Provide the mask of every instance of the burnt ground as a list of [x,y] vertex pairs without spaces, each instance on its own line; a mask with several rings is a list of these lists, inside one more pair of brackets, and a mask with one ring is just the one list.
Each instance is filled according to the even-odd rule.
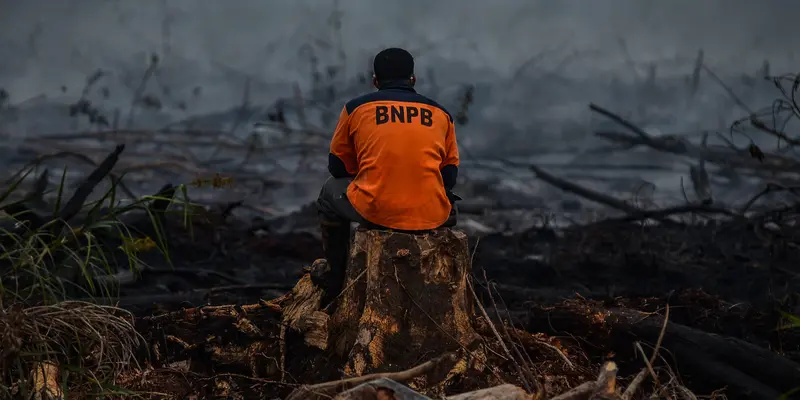
[[475,257],[475,267],[486,269],[488,276],[498,282],[535,290],[542,290],[539,300],[552,301],[546,290],[565,290],[596,298],[664,296],[673,291],[700,289],[732,303],[745,303],[761,309],[772,308],[776,300],[793,307],[800,282],[794,279],[798,273],[800,257],[791,237],[784,233],[760,232],[758,227],[734,224],[694,226],[645,226],[635,223],[599,223],[556,232],[551,229],[533,229],[517,235],[490,235],[480,240]]
[[[798,314],[798,272],[800,266],[795,233],[784,229],[780,233],[763,229],[760,223],[741,222],[688,226],[643,226],[637,223],[600,223],[558,232],[548,229],[534,229],[519,235],[491,235],[480,240],[473,266],[474,270],[485,269],[488,278],[495,281],[509,308],[536,313],[567,298],[595,300],[605,308],[627,308],[662,314],[668,304],[671,309],[669,321],[708,332],[742,339],[784,355],[796,362],[800,361],[800,337],[795,331],[778,329],[784,319],[783,312]],[[615,338],[616,342],[608,342],[606,337],[583,338],[590,344],[582,348],[595,357],[607,357],[610,352],[624,367],[641,365],[624,339],[639,340],[634,333]],[[682,379],[699,394],[707,394],[719,388],[705,376],[698,379],[684,373]],[[547,321],[545,333],[555,335],[570,335],[570,325],[560,326],[552,319]],[[683,360],[673,358],[673,362],[679,366]],[[736,398],[738,394],[729,392],[729,397]]]
[[[644,365],[633,349],[636,341],[653,343],[656,339],[638,331],[634,324],[597,330],[570,317],[560,318],[560,310],[585,309],[586,316],[604,309],[633,309],[661,316],[670,305],[669,322],[707,332],[739,338],[800,363],[800,335],[790,330],[777,330],[783,319],[782,312],[797,313],[800,258],[792,229],[766,229],[766,219],[695,225],[669,224],[648,227],[636,222],[609,221],[558,230],[542,227],[515,234],[497,233],[473,239],[474,255],[473,272],[486,304],[490,303],[484,277],[493,283],[499,295],[497,310],[508,311],[521,328],[555,342],[584,372],[611,358],[620,364],[620,377],[636,374]],[[168,224],[173,268],[163,265],[143,273],[140,280],[122,287],[120,305],[142,316],[206,304],[247,304],[279,296],[291,288],[306,266],[321,256],[321,243],[313,233],[279,233],[266,221],[246,222],[221,217],[219,212],[205,212],[193,218],[191,235],[177,217]],[[668,352],[663,360],[685,384],[699,395],[708,395],[725,386],[724,380],[709,379],[707,374],[693,374],[695,366],[679,354]],[[587,378],[586,374],[566,370],[557,353],[546,350],[532,355],[540,373],[571,387]],[[178,385],[183,389],[153,391],[187,393],[198,391],[197,386]],[[729,389],[724,393],[731,398],[758,398]],[[316,381],[320,375],[296,378],[299,383]],[[479,384],[464,382],[458,389],[470,388]],[[159,383],[156,378],[151,385],[171,385],[173,381]],[[772,387],[784,389],[779,383]]]

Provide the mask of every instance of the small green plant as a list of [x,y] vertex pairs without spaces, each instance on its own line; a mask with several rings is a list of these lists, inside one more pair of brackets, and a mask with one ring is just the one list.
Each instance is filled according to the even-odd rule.
[[[86,214],[81,218],[74,218],[72,222],[58,217],[58,213],[46,220],[23,207],[20,201],[0,206],[6,214],[0,215],[0,264],[0,300],[33,304],[50,304],[76,296],[83,297],[98,295],[111,296],[114,288],[105,284],[106,280],[97,280],[96,276],[113,274],[121,262],[127,263],[128,268],[135,269],[143,263],[139,258],[140,253],[158,250],[169,261],[169,253],[163,230],[162,219],[168,205],[173,202],[174,188],[153,196],[146,196],[124,206],[116,205],[115,186],[110,189],[100,200],[86,203],[80,210]],[[124,220],[126,215],[135,215],[134,219],[143,219],[147,222],[128,223]],[[56,199],[57,208],[61,201],[62,191],[60,189]],[[4,194],[0,199],[7,198],[9,194]],[[188,222],[188,216],[183,220]]]
[[784,321],[780,327],[780,329],[795,329],[800,328],[800,317],[793,315],[788,313],[782,312],[782,316],[784,317]]
[[123,204],[117,199],[117,184],[120,178],[114,178],[109,190],[96,201],[86,200],[96,185],[107,176],[121,150],[120,145],[75,191],[69,199],[64,200],[66,169],[55,193],[53,211],[34,210],[32,203],[45,204],[46,171],[38,180],[33,191],[19,196],[21,184],[32,171],[22,172],[0,196],[0,398],[27,398],[44,390],[54,394],[69,394],[68,398],[83,398],[122,393],[115,381],[136,366],[136,355],[144,341],[135,329],[133,316],[128,311],[76,299],[113,300],[116,294],[114,279],[102,279],[122,268],[136,269],[143,264],[140,254],[158,250],[169,263],[169,254],[164,227],[165,217],[170,207],[181,208],[183,222],[191,227],[190,203],[176,198],[176,192],[188,199],[185,186],[166,186],[156,194]]

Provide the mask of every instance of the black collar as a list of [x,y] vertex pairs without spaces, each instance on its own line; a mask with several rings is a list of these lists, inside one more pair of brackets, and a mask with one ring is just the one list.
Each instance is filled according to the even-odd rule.
[[416,92],[412,85],[406,80],[390,80],[392,81],[387,81],[380,83],[379,91],[384,90],[399,90],[412,92],[416,93]]

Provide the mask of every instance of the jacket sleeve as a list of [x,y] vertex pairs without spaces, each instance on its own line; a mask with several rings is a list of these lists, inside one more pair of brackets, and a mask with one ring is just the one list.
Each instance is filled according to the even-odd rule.
[[458,174],[458,167],[460,162],[454,124],[452,120],[450,120],[445,138],[445,157],[440,168],[445,189],[449,191],[452,190],[456,183]]
[[337,125],[334,132],[330,147],[328,166],[328,170],[334,178],[342,178],[355,176],[358,171],[357,157],[350,130],[349,115],[345,106],[341,111]]

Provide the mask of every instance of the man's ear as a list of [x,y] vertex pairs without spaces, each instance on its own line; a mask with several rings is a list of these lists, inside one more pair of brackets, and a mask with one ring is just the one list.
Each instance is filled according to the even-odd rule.
[[376,76],[374,74],[372,78],[372,82],[373,86],[377,89],[380,89],[378,80]]
[[414,86],[416,83],[416,76],[412,74],[409,80],[411,86]]

